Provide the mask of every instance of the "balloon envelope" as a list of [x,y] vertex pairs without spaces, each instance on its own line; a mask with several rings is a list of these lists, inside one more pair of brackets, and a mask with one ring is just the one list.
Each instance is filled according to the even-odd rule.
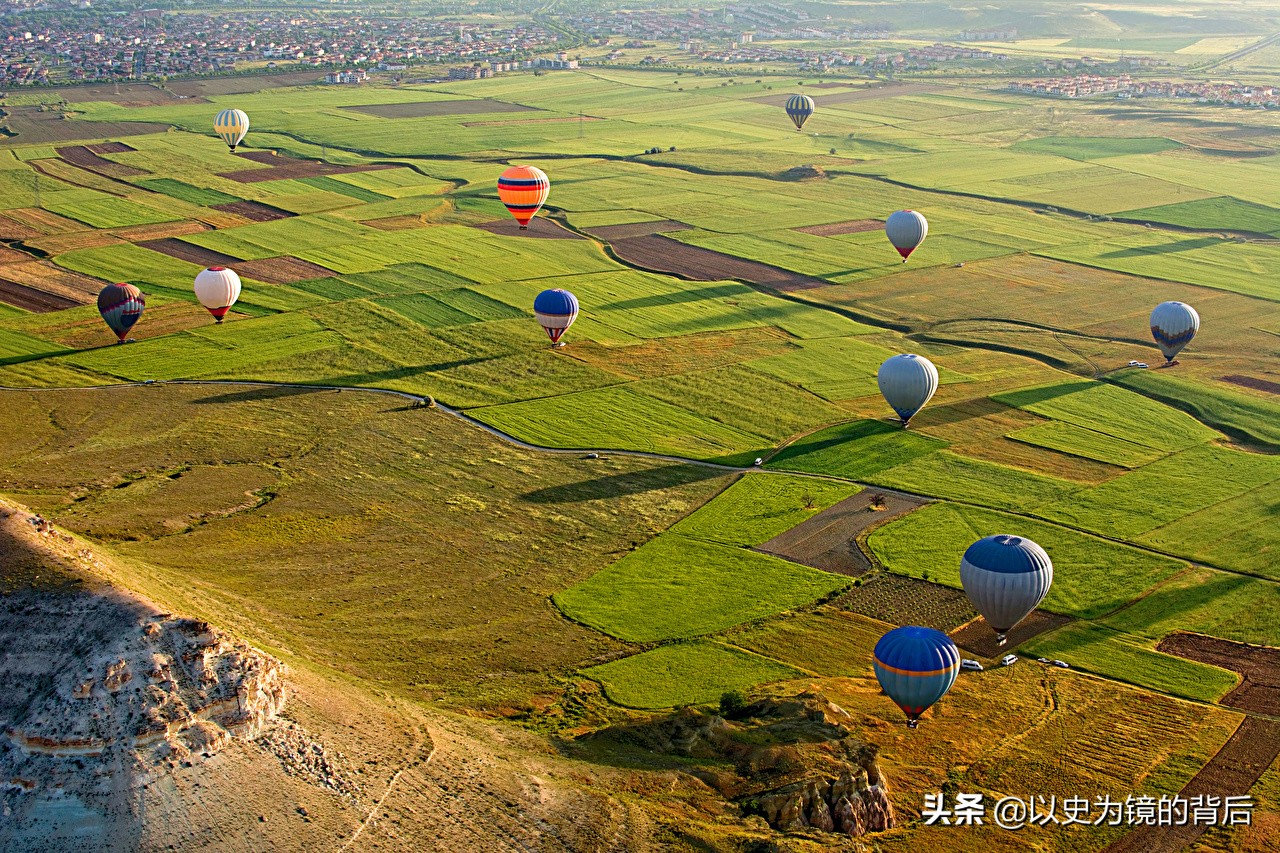
[[509,167],[499,177],[497,186],[499,198],[519,224],[522,230],[526,229],[529,221],[534,217],[549,195],[549,180],[545,172],[535,167],[522,165]]
[[541,292],[534,300],[534,309],[537,320],[547,333],[553,343],[558,343],[563,334],[573,323],[578,315],[579,307],[577,299],[571,292],[560,289],[552,289]]
[[1199,315],[1192,307],[1182,302],[1171,301],[1159,304],[1153,311],[1150,319],[1151,333],[1167,362],[1172,362],[1178,354],[1192,339],[1198,331],[1200,323]]
[[914,728],[921,714],[946,694],[956,679],[960,665],[959,650],[946,634],[931,628],[916,626],[905,626],[888,631],[877,643],[874,650],[874,670],[882,689],[906,714],[909,726]]
[[899,416],[904,425],[929,401],[938,388],[939,380],[937,369],[927,358],[913,354],[903,354],[889,358],[880,366],[877,376],[878,386],[885,399]]
[[928,231],[927,221],[923,215],[913,210],[899,210],[890,215],[886,222],[885,231],[890,242],[897,250],[905,262],[909,256],[926,238]]
[[963,588],[974,607],[998,634],[1000,642],[1004,643],[1004,634],[1036,608],[1050,589],[1053,577],[1053,565],[1047,553],[1035,541],[1014,535],[998,534],[979,539],[966,550],[960,565],[960,575]]
[[216,319],[220,323],[229,309],[237,300],[241,292],[241,282],[235,271],[215,265],[202,271],[196,277],[194,283],[194,292],[200,302]]
[[237,145],[242,142],[249,129],[249,120],[247,114],[238,109],[226,109],[217,114],[214,121],[214,127],[215,131],[229,147],[231,151],[235,151]]
[[797,130],[801,130],[805,123],[815,110],[814,101],[809,96],[796,94],[790,97],[787,102],[785,108],[787,114],[796,126]]
[[109,284],[100,291],[97,300],[98,309],[109,328],[116,333],[120,342],[125,342],[128,333],[138,320],[144,310],[145,298],[138,288],[129,284]]

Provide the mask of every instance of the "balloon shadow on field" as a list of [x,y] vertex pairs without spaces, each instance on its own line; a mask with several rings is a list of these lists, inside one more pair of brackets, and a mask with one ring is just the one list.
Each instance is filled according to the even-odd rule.
[[331,390],[320,387],[294,386],[261,386],[220,394],[193,400],[194,404],[230,404],[273,399],[322,392]]
[[524,493],[520,499],[539,504],[556,504],[609,499],[686,485],[725,476],[727,472],[707,467],[689,464],[685,465],[670,465],[650,470],[612,474],[572,483],[548,487]]
[[1122,249],[1104,253],[1098,257],[1104,258],[1121,258],[1136,257],[1192,251],[1211,246],[1222,244],[1223,240],[1217,237],[1183,240],[1173,243]]

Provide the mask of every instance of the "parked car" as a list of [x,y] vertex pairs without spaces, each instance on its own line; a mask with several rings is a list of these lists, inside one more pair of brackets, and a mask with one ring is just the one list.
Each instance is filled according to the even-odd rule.
[[1051,662],[1048,658],[1040,657],[1036,659],[1038,662],[1047,664]]
[[984,667],[978,661],[970,659],[962,659],[960,666],[963,670],[983,671]]
[[1001,660],[1001,666],[1010,666],[1018,661],[1018,656],[1014,654],[1006,654]]
[[1069,664],[1063,661],[1055,659],[1051,663],[1055,666],[1062,668],[1069,668]]
[[1136,366],[1140,369],[1146,369],[1150,366],[1147,363],[1143,362],[1139,362]]
[[1128,366],[1133,367],[1135,367],[1142,363],[1136,360],[1131,360],[1128,362]]

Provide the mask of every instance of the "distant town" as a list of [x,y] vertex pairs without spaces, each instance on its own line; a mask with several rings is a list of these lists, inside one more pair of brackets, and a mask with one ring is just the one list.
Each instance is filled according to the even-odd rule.
[[1020,93],[1065,98],[1078,98],[1098,96],[1112,96],[1118,99],[1148,97],[1193,99],[1201,103],[1230,106],[1274,108],[1280,107],[1280,89],[1269,86],[1257,86],[1226,82],[1183,82],[1163,80],[1135,80],[1126,75],[1115,76],[1077,75],[1076,76],[1015,82],[1009,84],[1009,90]]

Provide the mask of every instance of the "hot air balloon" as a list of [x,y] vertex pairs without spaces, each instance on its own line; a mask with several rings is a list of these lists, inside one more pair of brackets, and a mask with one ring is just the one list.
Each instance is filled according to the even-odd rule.
[[575,296],[568,291],[560,289],[549,289],[538,294],[534,301],[535,318],[548,334],[554,346],[564,346],[560,342],[560,338],[576,319],[580,307]]
[[979,539],[966,550],[960,565],[960,575],[963,587],[971,603],[997,634],[998,645],[1004,645],[1008,631],[1036,608],[1050,589],[1053,577],[1053,565],[1047,553],[1036,543],[1024,537],[1000,534]]
[[906,714],[909,728],[915,728],[921,715],[948,692],[960,670],[960,655],[956,646],[946,634],[931,628],[916,626],[905,626],[891,630],[881,637],[874,648],[874,671],[883,690]]
[[1182,302],[1170,301],[1159,304],[1153,311],[1150,318],[1151,333],[1168,364],[1176,364],[1175,358],[1180,352],[1193,338],[1198,331],[1200,323],[1199,314],[1190,306]]
[[790,97],[785,106],[786,113],[796,126],[797,131],[801,131],[805,123],[815,110],[815,103],[809,96],[796,94]]
[[241,281],[235,272],[224,267],[214,266],[201,271],[196,277],[194,283],[194,292],[200,302],[220,324],[231,306],[236,302],[241,292]]
[[890,215],[886,222],[885,231],[889,240],[902,257],[904,264],[912,252],[923,243],[928,233],[928,223],[923,215],[913,210],[899,210]]
[[521,230],[526,230],[530,221],[547,199],[550,185],[547,175],[541,170],[535,167],[523,165],[507,168],[499,178],[497,186],[499,198],[519,224]]
[[243,140],[249,129],[249,120],[246,113],[238,109],[226,109],[217,114],[214,121],[214,130],[230,148],[231,153],[235,153],[236,148]]
[[903,354],[888,358],[878,369],[877,382],[880,390],[885,399],[901,419],[904,427],[915,414],[926,405],[937,389],[939,382],[937,369],[927,358],[913,354]]
[[127,334],[136,323],[144,310],[145,298],[141,291],[133,285],[121,283],[108,285],[100,291],[97,302],[99,311],[109,328],[118,335],[118,343],[125,344]]

